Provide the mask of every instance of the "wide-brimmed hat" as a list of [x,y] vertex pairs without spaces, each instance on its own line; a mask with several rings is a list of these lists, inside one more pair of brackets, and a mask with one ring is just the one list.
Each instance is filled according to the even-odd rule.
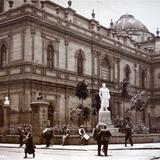
[[80,128],[83,128],[85,126],[81,125],[80,124]]

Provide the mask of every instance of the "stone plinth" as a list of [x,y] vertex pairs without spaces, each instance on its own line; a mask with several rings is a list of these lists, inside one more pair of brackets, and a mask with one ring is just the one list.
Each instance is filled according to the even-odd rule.
[[107,124],[107,126],[111,125],[112,123],[111,118],[110,111],[99,111],[99,123]]
[[48,102],[40,101],[36,101],[38,102],[33,102],[31,103],[32,113],[32,129],[33,139],[35,144],[40,144],[42,141],[42,135],[41,137],[43,129],[47,126],[48,122],[48,108],[49,104]]
[[115,135],[119,135],[121,134],[117,131],[120,129],[114,127],[112,124],[110,111],[101,111],[100,109],[99,114],[99,121],[98,122],[100,123],[107,124],[107,128],[111,133],[112,135],[117,136]]

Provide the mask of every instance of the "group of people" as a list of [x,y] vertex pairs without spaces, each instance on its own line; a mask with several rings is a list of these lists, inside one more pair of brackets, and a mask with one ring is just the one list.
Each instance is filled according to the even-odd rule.
[[[42,135],[46,142],[46,147],[49,147],[51,145],[51,141],[54,136],[54,132],[53,129],[51,129],[50,125],[46,125],[48,126],[43,130]],[[65,145],[70,135],[71,134],[70,129],[65,126],[64,126],[63,130],[62,141],[62,145]]]
[[101,123],[97,125],[95,130],[93,136],[95,140],[96,142],[97,140],[98,150],[98,156],[101,156],[101,147],[103,144],[103,149],[102,149],[104,153],[105,156],[109,155],[107,154],[108,148],[109,140],[111,136],[111,134],[109,130],[107,130],[107,125],[103,124],[102,125]]
[[[93,136],[94,140],[97,142],[98,148],[98,156],[102,156],[101,151],[103,151],[104,155],[107,156],[108,156],[108,146],[111,135],[112,136],[111,132],[107,129],[107,125],[105,124],[99,123],[94,131]],[[25,150],[24,148],[25,157],[23,158],[27,158],[27,154],[33,154],[33,157],[35,157],[35,146],[33,142],[32,135],[32,133],[30,132],[26,135],[23,134],[23,130],[19,135],[19,139],[20,147],[25,143]],[[47,125],[47,127],[43,130],[42,135],[44,139],[45,137],[46,143],[46,147],[49,147],[50,143],[51,145],[51,140],[54,136],[53,130],[51,129],[49,125]],[[132,135],[132,131],[131,126],[130,124],[126,124],[125,131],[125,147],[127,147],[127,140],[129,139],[131,146],[133,146]],[[78,131],[79,135],[81,139],[81,145],[86,144],[87,144],[88,141],[90,137],[87,135],[83,126],[84,125],[81,125]],[[64,127],[62,138],[62,145],[65,145],[67,140],[69,137],[71,133],[69,129],[66,127]]]

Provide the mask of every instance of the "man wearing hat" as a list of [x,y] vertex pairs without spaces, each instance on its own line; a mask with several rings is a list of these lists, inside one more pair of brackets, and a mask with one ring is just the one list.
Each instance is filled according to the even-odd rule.
[[109,138],[110,140],[111,134],[109,130],[107,130],[107,126],[105,123],[103,126],[103,129],[100,130],[99,134],[100,140],[102,145],[103,143],[103,151],[106,157],[107,156],[109,156],[107,154],[108,150]]
[[101,140],[100,133],[103,126],[100,122],[96,127],[95,131],[94,129],[93,137],[96,142],[97,140],[98,150],[98,156],[102,155],[101,154],[101,144],[102,146]]

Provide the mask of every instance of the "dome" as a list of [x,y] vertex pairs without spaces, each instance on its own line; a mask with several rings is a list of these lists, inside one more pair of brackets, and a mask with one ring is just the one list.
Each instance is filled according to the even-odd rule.
[[149,32],[149,31],[146,26],[141,23],[143,22],[138,21],[140,20],[135,19],[133,15],[125,14],[126,15],[122,15],[119,19],[119,20],[114,23],[113,26],[114,29],[122,31],[127,30],[139,30],[145,32]]

